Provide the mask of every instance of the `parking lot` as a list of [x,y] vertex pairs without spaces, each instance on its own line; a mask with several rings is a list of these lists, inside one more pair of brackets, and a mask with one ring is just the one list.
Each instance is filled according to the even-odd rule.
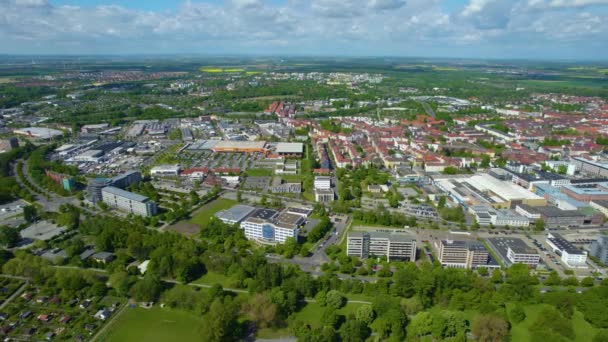
[[254,165],[255,161],[259,160],[263,158],[263,154],[259,153],[227,153],[229,152],[216,153],[210,150],[198,151],[192,151],[186,150],[179,154],[180,164],[184,167],[232,168],[238,168],[242,170],[246,170]]

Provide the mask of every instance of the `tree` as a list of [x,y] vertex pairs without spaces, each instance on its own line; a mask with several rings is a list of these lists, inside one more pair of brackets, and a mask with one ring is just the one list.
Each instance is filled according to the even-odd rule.
[[549,275],[544,281],[544,285],[551,286],[557,286],[561,284],[561,279],[556,271],[552,271]]
[[580,285],[586,287],[590,287],[594,286],[595,282],[593,277],[586,277],[582,279]]
[[227,342],[239,340],[241,335],[239,323],[237,322],[239,311],[238,304],[232,301],[231,297],[225,295],[225,297],[215,299],[211,305],[208,313],[203,316],[201,328],[201,340],[212,342]]
[[486,342],[502,341],[508,334],[509,327],[507,322],[502,318],[495,315],[489,314],[491,315],[481,315],[477,316],[473,322],[472,327],[472,334],[476,337],[478,341],[482,342]]
[[157,277],[150,275],[146,275],[143,279],[136,282],[130,291],[131,295],[138,301],[148,302],[156,300],[160,294],[162,289],[162,285]]
[[125,271],[119,271],[119,272],[112,274],[109,278],[108,282],[112,288],[116,291],[119,296],[125,296],[128,294],[130,287],[132,283],[131,278]]
[[17,229],[9,227],[10,226],[0,226],[0,244],[5,247],[10,248],[15,246],[20,240],[21,239],[19,231]]
[[361,322],[367,325],[371,324],[373,321],[375,317],[375,313],[370,305],[364,305],[360,307],[359,307],[356,312],[356,319]]
[[326,297],[326,305],[329,307],[336,309],[340,309],[345,303],[345,299],[341,293],[335,290],[331,290],[327,292]]
[[[563,338],[572,339],[575,337],[573,326],[571,321],[563,316],[556,308],[550,306],[542,309],[533,323],[529,328],[533,341],[539,341],[541,336],[555,336]],[[555,338],[550,340],[556,340]]]
[[543,219],[540,218],[535,221],[535,230],[538,231],[544,231],[545,229],[545,223]]
[[361,342],[365,341],[368,336],[370,336],[371,331],[366,324],[358,320],[351,314],[343,324],[340,328],[339,332],[342,342]]
[[24,218],[27,222],[33,222],[37,220],[38,216],[36,207],[33,205],[28,205],[23,208],[23,212]]
[[275,321],[277,317],[277,305],[271,302],[268,297],[263,294],[259,293],[251,297],[249,301],[243,306],[243,311],[257,326],[261,328],[265,328],[272,325]]
[[244,200],[242,198],[242,194],[241,190],[238,190],[236,194],[236,201],[240,203]]
[[602,329],[597,332],[593,338],[592,342],[608,342],[608,330],[606,329]]
[[510,310],[509,315],[510,319],[515,323],[518,323],[523,321],[526,317],[525,311],[523,309],[521,305],[517,305]]

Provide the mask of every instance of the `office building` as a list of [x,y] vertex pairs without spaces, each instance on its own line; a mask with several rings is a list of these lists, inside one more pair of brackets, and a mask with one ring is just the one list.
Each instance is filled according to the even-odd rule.
[[491,263],[489,253],[482,243],[474,241],[441,240],[439,246],[439,260],[444,267],[457,268],[474,269],[481,266],[484,267],[493,268],[498,265]]
[[112,180],[107,178],[96,178],[89,181],[87,191],[89,195],[89,198],[92,203],[96,203],[102,200],[102,188],[108,187],[112,185]]
[[139,171],[132,170],[116,176],[112,178],[112,186],[123,189],[128,187],[133,184],[139,183],[142,179],[141,174]]
[[150,175],[153,177],[157,177],[178,176],[180,171],[180,169],[179,165],[159,165],[159,166],[152,167],[150,171]]
[[333,201],[335,196],[333,190],[331,189],[315,189],[315,201],[323,203]]
[[325,176],[316,176],[314,180],[314,188],[317,189],[326,190],[331,189],[331,177]]
[[608,236],[604,235],[600,235],[597,240],[591,243],[590,248],[590,255],[598,259],[601,263],[606,264],[608,263]]
[[103,202],[114,208],[138,215],[145,216],[154,216],[157,212],[156,204],[148,198],[148,197],[133,193],[115,187],[109,186],[102,189],[102,198]]
[[367,232],[350,232],[347,237],[347,255],[362,258],[378,257],[385,256],[387,261],[396,260],[416,261],[416,240],[409,235],[401,233]]
[[549,233],[547,237],[547,243],[553,250],[556,254],[560,255],[561,259],[568,267],[577,268],[583,268],[587,267],[586,264],[587,253],[577,248],[571,243],[565,239],[560,235],[556,233]]
[[248,239],[255,240],[262,243],[272,244],[279,243],[285,243],[288,238],[292,238],[297,241],[300,227],[304,225],[306,221],[301,215],[293,214],[285,211],[277,215],[276,211],[268,209],[261,209],[265,212],[255,212],[251,215],[241,222],[240,226]]

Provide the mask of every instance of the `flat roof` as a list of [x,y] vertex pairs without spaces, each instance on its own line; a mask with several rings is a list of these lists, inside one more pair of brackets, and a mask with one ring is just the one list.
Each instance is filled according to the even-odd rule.
[[284,142],[279,142],[276,147],[276,152],[279,153],[303,153],[304,146],[303,143],[295,142],[290,143]]
[[538,255],[538,252],[534,249],[526,245],[524,241],[518,238],[495,237],[487,238],[487,240],[493,245],[497,247],[504,246],[505,256],[506,254],[507,248],[511,248],[515,253],[520,254],[534,254]]
[[148,201],[148,197],[138,194],[123,190],[115,187],[110,186],[102,188],[102,193],[105,192],[126,198],[135,201],[139,202],[143,202]]
[[255,210],[255,208],[250,206],[238,204],[226,210],[218,211],[214,216],[222,220],[226,220],[240,222]]
[[560,251],[564,251],[572,255],[580,255],[584,254],[584,252],[577,248],[570,242],[565,239],[559,234],[555,233],[551,233],[550,236],[552,237],[547,237],[547,240],[551,241]]
[[266,142],[264,141],[249,141],[227,140],[221,140],[216,143],[213,147],[213,149],[264,149]]
[[459,240],[441,240],[441,243],[445,246],[464,248],[465,248],[469,250],[483,250],[487,251],[487,250],[483,244],[477,241]]
[[283,225],[294,226],[298,226],[304,223],[304,219],[301,215],[290,213],[286,211],[282,211],[279,215],[275,220],[278,224]]
[[371,231],[369,232],[359,231],[348,232],[348,238],[354,237],[356,238],[360,238],[368,234],[370,238],[379,239],[387,239],[391,241],[398,242],[409,242],[416,241],[414,237],[407,233],[398,231],[392,232],[379,232]]
[[28,127],[24,128],[19,128],[12,131],[17,134],[27,135],[31,135],[35,137],[40,138],[48,139],[57,136],[64,135],[63,131],[44,127]]
[[278,211],[274,210],[275,209],[262,208],[258,208],[253,211],[249,216],[249,218],[259,218],[265,220],[270,220],[278,215]]

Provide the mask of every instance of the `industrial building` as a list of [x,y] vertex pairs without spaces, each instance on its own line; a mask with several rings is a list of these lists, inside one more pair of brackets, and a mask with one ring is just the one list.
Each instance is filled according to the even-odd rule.
[[214,152],[230,152],[253,153],[264,153],[268,150],[264,147],[267,145],[265,141],[247,141],[227,140],[217,141],[217,143],[210,149]]
[[567,240],[563,238],[560,234],[554,233],[549,233],[547,237],[547,244],[552,248],[554,252],[560,256],[562,261],[569,267],[576,268],[583,268],[587,267],[586,262],[587,257],[587,253],[577,248],[571,243]]
[[114,208],[138,215],[145,216],[147,217],[156,215],[157,211],[156,204],[148,198],[148,197],[133,193],[115,187],[109,186],[102,189],[102,198],[103,202]]
[[246,218],[253,212],[257,209],[251,206],[243,205],[238,204],[231,207],[230,209],[218,211],[214,216],[219,219],[223,222],[227,224],[233,225],[239,223]]
[[488,238],[487,241],[489,245],[504,264],[508,267],[514,264],[519,263],[525,264],[534,269],[540,262],[540,256],[537,250],[531,247],[527,246],[523,240],[516,238],[505,238],[499,237],[497,238]]
[[391,233],[379,232],[350,232],[347,237],[347,255],[362,258],[378,257],[385,256],[388,261],[397,260],[416,261],[416,240],[412,238],[409,234],[395,232]]
[[577,170],[578,170],[582,173],[592,177],[608,177],[608,163],[605,163],[579,157],[573,157],[572,160],[572,164],[574,164]]
[[542,219],[544,221],[546,228],[573,227],[596,226],[603,224],[604,216],[599,212],[589,207],[576,210],[560,210],[559,208],[552,206],[531,206],[524,204],[518,204],[515,209],[517,213],[532,220]]
[[484,173],[462,178],[449,178],[436,180],[435,183],[439,188],[447,193],[449,197],[466,208],[475,205],[488,205],[497,208],[510,208],[513,203],[523,203],[533,205],[546,205],[546,200],[542,197],[509,181],[499,179],[489,174]]
[[476,220],[479,225],[484,226],[492,225],[497,226],[522,227],[528,227],[530,224],[530,219],[511,210],[507,209],[495,209],[486,205],[481,205],[477,206],[473,206],[469,207],[469,211],[474,215]]
[[16,134],[34,138],[44,140],[49,140],[53,138],[63,136],[64,132],[60,130],[42,127],[27,127],[25,128],[21,128],[13,130],[13,133]]
[[302,143],[297,143],[299,142],[293,143],[279,142],[276,146],[276,151],[275,149],[276,154],[289,157],[297,157],[301,158],[303,156],[304,150],[304,144]]

